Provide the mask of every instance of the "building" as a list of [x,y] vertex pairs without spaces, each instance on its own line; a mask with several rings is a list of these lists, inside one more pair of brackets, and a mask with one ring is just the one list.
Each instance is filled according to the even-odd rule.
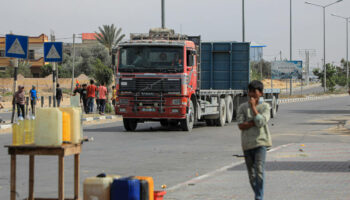
[[[96,33],[81,33],[83,34],[78,34],[81,35],[82,42],[77,43],[76,41],[75,46],[75,52],[76,56],[79,56],[82,49],[86,49],[96,47],[96,45],[99,45],[99,42],[95,39]],[[64,47],[63,49],[64,53],[69,54],[67,55],[72,55],[73,49],[73,43],[63,43]]]
[[[28,46],[28,58],[27,58],[31,67],[30,67],[33,77],[39,77],[41,68],[43,66],[46,64],[44,61],[43,43],[48,41],[48,36],[44,35],[46,34],[42,34],[37,37],[29,37],[28,40],[29,45]],[[0,37],[0,67],[10,67],[12,58],[5,57],[5,37]]]
[[254,42],[251,42],[250,53],[250,61],[253,61],[258,62],[262,60],[263,58],[263,48],[267,46],[266,45],[262,45]]

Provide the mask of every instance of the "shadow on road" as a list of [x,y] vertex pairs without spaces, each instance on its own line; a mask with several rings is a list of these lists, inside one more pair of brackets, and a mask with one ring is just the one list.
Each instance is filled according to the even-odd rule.
[[[268,171],[300,171],[321,172],[329,173],[332,172],[350,172],[350,171],[349,164],[350,166],[350,161],[338,161],[340,162],[332,161],[306,161],[308,162],[300,161],[273,161],[275,162],[268,161],[270,162],[266,162],[266,166],[265,170]],[[229,169],[227,170],[229,171],[246,171],[246,164],[242,164]]]

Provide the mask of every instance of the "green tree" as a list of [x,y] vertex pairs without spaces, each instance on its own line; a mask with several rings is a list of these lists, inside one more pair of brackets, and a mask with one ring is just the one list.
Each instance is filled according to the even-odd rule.
[[[23,60],[19,60],[18,67],[18,74],[20,74],[27,78],[28,78],[32,77],[31,70],[30,71],[31,63],[30,65],[29,61]],[[11,66],[8,66],[5,71],[6,72],[0,73],[0,78],[9,78],[13,77],[14,73],[14,62],[12,59],[10,62]]]
[[[329,91],[333,92],[337,83],[337,70],[335,66],[329,63],[327,64],[326,65],[326,86]],[[318,68],[317,68],[313,70],[313,73],[320,79],[322,83],[322,87],[325,87],[324,82],[324,70],[322,71]]]
[[102,63],[100,59],[96,59],[94,63],[94,71],[91,75],[92,78],[96,80],[98,84],[105,83],[105,86],[108,88],[113,81],[113,73],[112,69],[111,69]]
[[250,79],[253,80],[261,80],[272,77],[271,76],[271,62],[265,61],[266,60],[262,60],[258,62],[254,61],[253,60],[250,64],[251,71],[250,75],[251,75]]
[[99,31],[99,33],[95,32],[97,41],[107,48],[110,56],[111,54],[112,56],[112,50],[117,47],[117,46],[120,42],[125,36],[125,34],[123,34],[121,35],[122,30],[121,28],[117,29],[113,24],[111,25],[102,25],[102,27],[98,27]]

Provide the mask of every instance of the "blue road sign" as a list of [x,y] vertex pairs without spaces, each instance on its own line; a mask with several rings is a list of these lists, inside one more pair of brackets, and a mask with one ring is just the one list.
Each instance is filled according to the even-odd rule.
[[28,54],[28,38],[27,36],[23,36],[7,34],[6,36],[5,51],[5,55],[6,57],[19,58],[26,59]]
[[272,62],[271,69],[272,79],[302,79],[302,61],[274,61],[276,62]]
[[62,62],[63,48],[63,43],[61,42],[45,42],[44,45],[44,61],[47,62]]

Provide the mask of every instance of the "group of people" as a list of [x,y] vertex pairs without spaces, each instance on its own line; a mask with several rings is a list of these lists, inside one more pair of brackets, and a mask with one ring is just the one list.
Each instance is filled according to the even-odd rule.
[[[107,98],[107,89],[104,82],[96,86],[94,80],[90,80],[90,85],[84,84],[77,84],[73,92],[74,97],[78,93],[80,96],[80,101],[83,105],[85,113],[89,114],[93,112],[94,107],[94,103],[96,100],[97,109],[101,115],[104,115]],[[17,108],[17,113],[18,117],[25,117],[25,93],[24,86],[19,85],[17,90],[14,95],[13,99],[13,103]],[[35,115],[35,107],[38,100],[39,102],[38,93],[34,84],[29,92],[30,98],[30,102],[32,114]],[[61,106],[61,102],[63,102],[63,95],[62,88],[60,88],[60,84],[56,84],[56,95],[55,99],[57,104],[57,108]],[[111,98],[113,106],[115,106],[116,98],[116,94],[115,85],[111,88],[113,89],[112,98]],[[0,103],[0,108],[4,107]]]
[[[13,105],[16,105],[17,107],[17,113],[18,117],[23,116],[21,117],[25,117],[25,95],[24,86],[19,85],[18,88],[18,89],[15,93],[12,101]],[[36,103],[38,100],[37,91],[35,86],[33,85],[31,90],[29,91],[30,97],[30,102],[32,114],[35,115],[35,109]]]
[[[92,113],[94,108],[94,102],[96,102],[97,108],[99,112],[99,114],[103,115],[105,114],[105,110],[107,99],[107,94],[108,92],[104,82],[103,82],[99,85],[95,85],[95,84],[94,80],[90,80],[90,85],[85,84],[81,85],[77,84],[75,89],[74,89],[73,93],[74,97],[78,92],[80,95],[80,102],[83,103],[84,110],[86,114]],[[112,101],[113,105],[115,105],[116,93],[114,85],[112,88],[113,90]]]

